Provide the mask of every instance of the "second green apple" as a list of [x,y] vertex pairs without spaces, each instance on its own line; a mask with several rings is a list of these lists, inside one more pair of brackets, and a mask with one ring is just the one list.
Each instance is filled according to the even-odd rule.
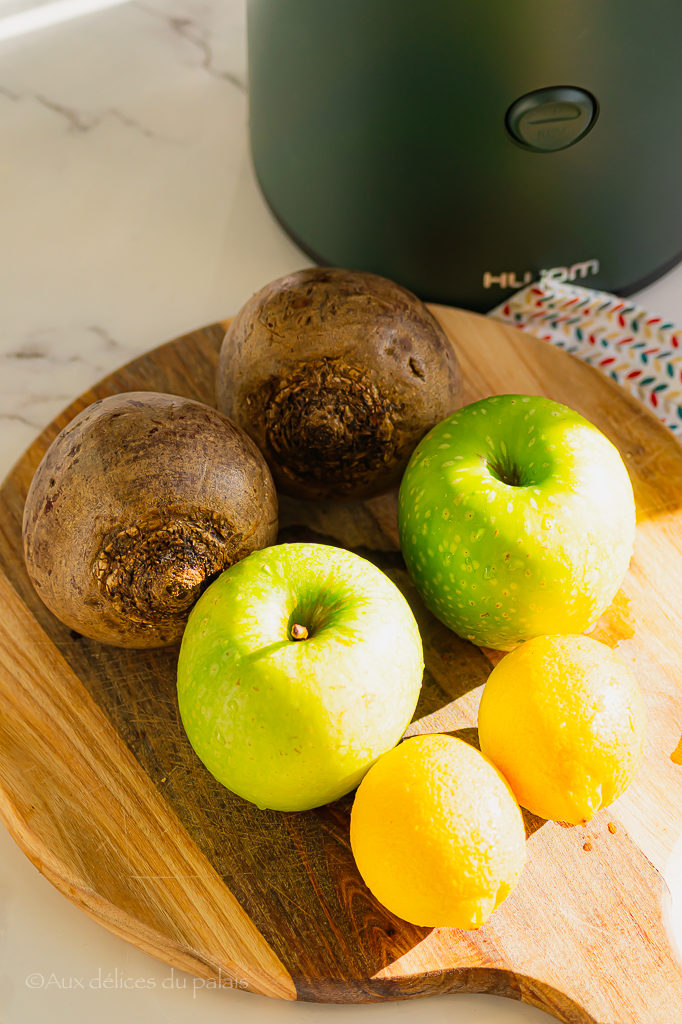
[[323,544],[292,543],[276,545],[254,552],[222,573],[203,594],[192,611],[183,638],[178,665],[178,698],[181,717],[191,744],[204,765],[224,786],[260,807],[285,811],[304,811],[337,799],[356,787],[375,760],[399,742],[414,712],[421,686],[423,665],[421,637],[408,603],[395,584],[373,564],[351,552]]
[[598,429],[573,410],[543,397],[500,394],[465,407],[436,426],[419,444],[407,468],[400,490],[398,519],[402,550],[411,576],[426,605],[446,626],[477,644],[507,651],[528,639],[543,634],[580,633],[589,628],[611,602],[627,570],[634,544],[635,510],[631,483],[618,451]]

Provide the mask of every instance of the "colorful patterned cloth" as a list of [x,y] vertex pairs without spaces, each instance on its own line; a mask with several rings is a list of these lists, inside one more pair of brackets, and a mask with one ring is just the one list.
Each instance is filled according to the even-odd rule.
[[682,330],[651,315],[632,302],[606,293],[544,278],[518,292],[488,314],[492,318],[513,325],[573,354],[611,377],[644,403],[682,440]]

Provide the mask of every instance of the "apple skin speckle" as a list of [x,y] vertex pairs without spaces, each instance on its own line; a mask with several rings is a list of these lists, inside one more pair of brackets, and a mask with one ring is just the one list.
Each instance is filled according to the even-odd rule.
[[[373,564],[348,551],[321,544],[292,543],[270,546],[247,557],[217,578],[199,599],[188,621],[178,660],[178,708],[191,745],[208,770],[226,787],[260,807],[286,811],[306,810],[335,800],[356,787],[372,763],[400,740],[413,714],[420,691],[424,666],[421,638],[412,610],[396,585]],[[291,636],[295,624],[308,634],[304,639]],[[308,733],[304,744],[301,739],[302,722]]]
[[[501,395],[467,406],[435,427],[420,443],[420,459],[411,459],[401,485],[398,520],[402,551],[413,582],[430,610],[453,631],[477,644],[500,650],[511,650],[529,638],[543,634],[581,633],[591,625],[611,602],[627,570],[634,544],[635,512],[631,483],[618,451],[598,429],[573,410],[538,396]],[[468,544],[460,570],[469,577],[459,585],[474,593],[463,603],[442,584],[446,556],[464,535]],[[447,432],[457,453],[457,466],[439,463],[435,457]],[[418,493],[422,516],[432,513],[427,536],[415,529],[415,504],[410,492]],[[527,416],[533,416],[535,429],[529,442]],[[496,516],[487,519],[492,494]],[[479,525],[494,520],[494,531]],[[479,415],[495,410],[494,419]]]

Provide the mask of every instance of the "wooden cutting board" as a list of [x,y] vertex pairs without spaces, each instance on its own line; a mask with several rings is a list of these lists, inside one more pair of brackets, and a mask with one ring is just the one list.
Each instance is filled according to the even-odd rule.
[[[355,869],[348,838],[352,798],[306,813],[262,812],[218,785],[194,755],[181,727],[175,695],[176,650],[130,651],[103,646],[69,631],[42,606],[25,574],[21,547],[22,509],[31,477],[50,442],[74,415],[96,399],[127,390],[158,390],[214,404],[214,375],[225,324],[217,324],[167,344],[116,372],[72,404],[27,451],[0,491],[0,816],[29,858],[66,896],[109,929],[167,963],[225,987],[236,986],[282,998],[352,1003],[462,992],[487,992],[523,1000],[570,1024],[678,1024],[682,1017],[682,969],[671,949],[664,925],[662,868],[682,830],[682,621],[679,596],[682,583],[682,449],[668,430],[610,380],[562,351],[487,319],[447,308],[434,307],[462,362],[466,402],[501,392],[544,394],[578,409],[617,444],[632,477],[639,514],[635,553],[624,585],[593,635],[616,649],[637,674],[646,696],[649,732],[644,764],[624,798],[584,827],[568,828],[527,815],[528,863],[517,889],[480,931],[417,928],[393,916],[373,899]],[[412,601],[425,642],[426,673],[414,731],[450,730],[475,743],[477,697],[497,655],[460,640],[426,612],[411,588],[398,550],[394,494],[357,505],[310,504],[282,499],[280,540],[321,539],[357,550],[386,570]]]

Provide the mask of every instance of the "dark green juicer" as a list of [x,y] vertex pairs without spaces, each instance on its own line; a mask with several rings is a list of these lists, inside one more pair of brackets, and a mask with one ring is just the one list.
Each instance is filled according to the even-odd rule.
[[682,259],[682,0],[248,0],[251,145],[256,172],[266,200],[289,235],[316,263],[373,271],[400,282],[423,298],[485,312],[544,271],[556,279],[627,295],[651,283]]

